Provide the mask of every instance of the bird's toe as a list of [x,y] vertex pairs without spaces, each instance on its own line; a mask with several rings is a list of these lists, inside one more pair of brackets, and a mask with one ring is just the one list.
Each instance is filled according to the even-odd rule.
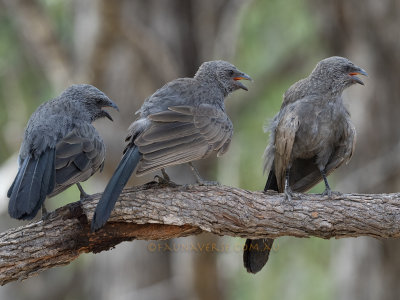
[[217,186],[222,185],[218,182],[216,181],[212,181],[202,180],[197,182],[199,183],[197,184],[204,186]]

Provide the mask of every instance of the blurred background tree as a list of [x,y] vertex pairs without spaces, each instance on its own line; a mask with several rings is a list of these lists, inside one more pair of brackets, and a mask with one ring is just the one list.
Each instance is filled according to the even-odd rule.
[[[237,92],[227,100],[227,108],[235,127],[235,133],[230,150],[223,158],[198,163],[205,177],[218,180],[223,184],[261,191],[266,179],[261,170],[261,156],[268,140],[261,127],[279,110],[283,92],[294,82],[308,75],[318,61],[330,55],[345,56],[368,71],[370,75],[365,88],[353,87],[344,95],[358,132],[356,152],[351,163],[332,176],[337,190],[345,192],[396,192],[400,184],[399,133],[396,123],[400,109],[398,76],[400,72],[400,2],[396,0],[337,1],[221,0],[170,0],[112,1],[0,0],[0,148],[0,168],[1,230],[22,224],[8,217],[6,192],[17,169],[16,156],[27,119],[40,103],[55,96],[72,83],[84,82],[94,84],[117,102],[121,110],[119,114],[112,112],[115,122],[100,121],[95,124],[107,144],[107,158],[104,173],[93,177],[84,187],[90,192],[101,192],[121,156],[126,130],[144,99],[165,83],[177,77],[192,76],[203,61],[218,59],[228,60],[253,77],[254,83],[249,85],[249,93]],[[218,253],[200,253],[193,251],[150,251],[149,243],[137,241],[118,245],[114,250],[94,255],[84,255],[68,266],[51,270],[20,283],[12,283],[0,289],[1,299],[257,299],[397,299],[400,292],[396,283],[400,274],[399,241],[380,241],[364,238],[328,241],[313,239],[280,238],[266,268],[256,276],[247,274],[242,266],[241,247],[245,240],[203,235],[202,236],[157,243],[163,250],[166,246],[215,243],[220,246],[229,245],[231,250]],[[77,188],[72,188],[47,203],[54,208],[79,198]],[[186,166],[168,169],[174,181],[184,183],[193,180]],[[153,178],[132,178],[131,184],[141,184]]]

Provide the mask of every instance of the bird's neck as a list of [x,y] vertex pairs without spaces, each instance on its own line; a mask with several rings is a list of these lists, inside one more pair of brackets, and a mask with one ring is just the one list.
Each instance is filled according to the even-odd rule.
[[198,77],[197,75],[195,78],[200,85],[204,87],[207,91],[209,93],[210,93],[213,99],[222,99],[222,103],[225,97],[229,95],[230,91],[227,91],[226,89],[220,81],[215,78],[208,76],[202,76],[200,73]]
[[342,94],[344,89],[343,87],[332,80],[327,80],[326,78],[320,77],[310,77],[308,81],[312,82],[312,86],[313,90],[320,94],[326,95],[333,99],[338,98],[340,98],[341,94]]

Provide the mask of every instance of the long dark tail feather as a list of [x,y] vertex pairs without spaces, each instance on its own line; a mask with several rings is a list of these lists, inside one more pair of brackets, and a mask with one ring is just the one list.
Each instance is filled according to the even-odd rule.
[[25,159],[22,164],[19,168],[17,175],[8,191],[7,196],[10,199],[13,192],[15,186],[20,186],[22,179],[26,171],[27,166],[30,159],[30,157],[29,157]]
[[[268,261],[270,252],[274,241],[274,239],[256,239],[255,240],[247,239],[245,244],[243,256],[243,262],[246,269],[249,273],[256,273],[260,271]],[[272,169],[268,177],[264,190],[265,191],[270,190],[279,191],[276,177]]]
[[9,189],[7,193],[7,197],[10,198],[15,184],[17,180],[18,176],[20,173],[19,171],[17,174],[17,175]]
[[127,149],[117,168],[112,176],[105,189],[102,196],[97,205],[91,225],[92,232],[96,231],[102,227],[107,221],[113,209],[118,198],[124,187],[128,181],[139,161],[141,157],[141,153],[139,152],[138,148],[134,146]]
[[47,195],[51,192],[54,187],[55,169],[54,165],[55,149],[47,149],[38,159],[31,156],[27,157],[23,162],[13,183],[8,192],[10,198],[8,210],[11,217],[18,219],[29,220],[33,219],[42,205]]
[[274,239],[256,239],[255,240],[247,239],[245,245],[243,257],[243,262],[247,272],[252,273],[256,273],[260,271],[268,261],[269,255],[273,245]]
[[43,175],[42,181],[41,184],[41,193],[40,197],[41,201],[38,202],[34,209],[35,215],[36,215],[39,210],[42,206],[45,199],[47,195],[51,194],[51,193],[54,189],[56,181],[55,178],[55,151],[51,151],[48,158],[47,162],[47,166]]

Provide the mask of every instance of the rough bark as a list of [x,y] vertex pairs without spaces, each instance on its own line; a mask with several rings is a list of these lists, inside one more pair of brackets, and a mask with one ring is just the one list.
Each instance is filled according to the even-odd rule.
[[55,266],[68,264],[82,253],[97,252],[108,250],[123,241],[138,239],[150,240],[167,239],[197,234],[205,231],[220,235],[257,238],[287,236],[303,237],[316,236],[324,239],[363,236],[371,236],[377,238],[396,238],[400,236],[400,194],[335,194],[331,199],[315,194],[297,194],[292,202],[285,201],[282,195],[274,193],[253,192],[225,186],[173,186],[163,187],[156,184],[150,184],[138,188],[124,190],[108,224],[96,233],[91,233],[89,224],[100,194],[94,195],[81,202],[74,202],[58,209],[50,214],[48,218],[6,231],[0,235],[0,284],[3,285],[11,281],[24,279]]

